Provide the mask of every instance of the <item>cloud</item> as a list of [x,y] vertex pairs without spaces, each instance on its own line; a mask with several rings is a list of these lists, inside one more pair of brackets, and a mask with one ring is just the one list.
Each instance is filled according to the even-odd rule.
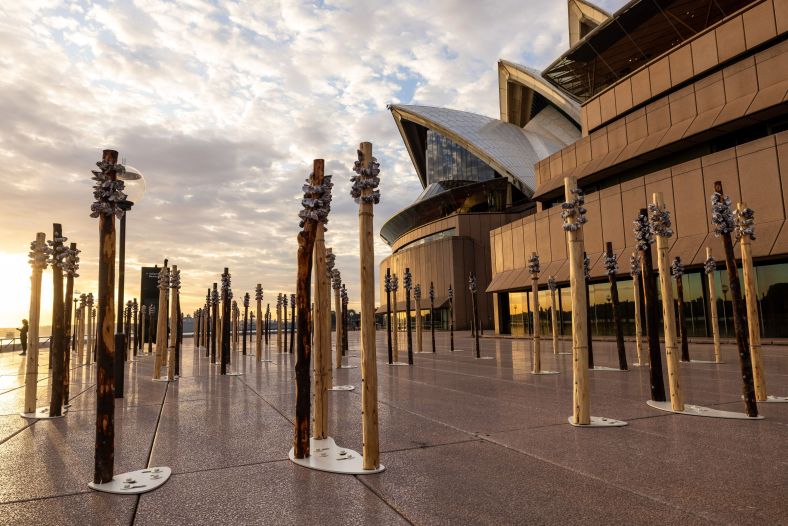
[[[23,253],[36,231],[50,232],[52,221],[62,222],[67,235],[84,249],[79,289],[94,290],[96,281],[97,223],[88,217],[91,195],[90,170],[104,147],[112,147],[147,176],[148,194],[130,213],[127,245],[129,294],[135,295],[141,265],[152,265],[167,257],[183,269],[183,304],[187,313],[201,304],[206,289],[228,265],[237,295],[262,282],[269,295],[294,289],[296,239],[300,192],[313,158],[325,158],[335,181],[335,197],[328,239],[353,299],[358,297],[357,207],[349,197],[349,177],[358,142],[371,140],[382,165],[382,202],[376,211],[376,227],[414,199],[422,189],[386,106],[389,102],[440,105],[496,116],[498,105],[496,62],[501,57],[542,68],[567,48],[565,3],[549,0],[482,2],[430,1],[247,1],[99,1],[89,5],[50,2],[11,2],[3,6],[0,28],[2,78],[0,82],[0,183],[2,187],[0,252]],[[375,257],[384,258],[388,249],[378,239]],[[615,9],[624,1],[601,1],[604,8]]]

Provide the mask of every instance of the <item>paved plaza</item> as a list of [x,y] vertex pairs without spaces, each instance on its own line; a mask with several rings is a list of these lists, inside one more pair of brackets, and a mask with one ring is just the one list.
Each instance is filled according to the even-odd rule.
[[[385,366],[385,333],[378,332],[381,459],[387,470],[380,475],[346,476],[313,471],[292,464],[286,456],[292,444],[295,400],[292,355],[273,355],[274,364],[257,363],[254,357],[232,353],[232,367],[243,375],[224,377],[185,339],[181,380],[171,384],[151,381],[153,357],[145,355],[127,367],[126,398],[117,401],[115,473],[159,465],[171,466],[174,475],[162,488],[141,496],[114,496],[91,491],[95,427],[95,368],[83,366],[73,370],[72,406],[64,419],[29,423],[18,416],[23,401],[24,363],[16,353],[0,354],[0,524],[276,524],[761,524],[788,524],[788,404],[762,404],[759,408],[766,419],[758,421],[721,420],[668,414],[646,407],[649,391],[647,368],[634,368],[629,372],[591,371],[591,414],[627,420],[627,428],[577,430],[566,423],[571,410],[571,355],[552,355],[549,342],[543,342],[543,368],[562,371],[558,376],[530,375],[530,341],[482,338],[482,355],[492,359],[474,360],[469,333],[457,334],[457,353],[448,352],[448,334],[438,334],[438,353],[416,354],[414,367]],[[734,347],[723,346],[724,364],[680,364],[686,402],[741,412],[739,369]],[[355,384],[355,392],[330,392],[329,431],[339,444],[361,452],[360,368],[334,370],[335,384]],[[770,394],[788,394],[788,347],[766,346],[763,354]],[[596,365],[616,366],[614,343],[594,342]],[[48,378],[41,374],[38,405],[48,405]],[[710,359],[711,345],[692,345],[693,358]],[[358,332],[350,332],[351,364],[358,364]],[[42,352],[41,372],[47,373],[46,352]]]

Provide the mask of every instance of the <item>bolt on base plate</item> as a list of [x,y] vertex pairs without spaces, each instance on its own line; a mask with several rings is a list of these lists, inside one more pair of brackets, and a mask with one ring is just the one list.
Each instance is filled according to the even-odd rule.
[[98,484],[91,482],[87,485],[92,489],[101,492],[116,494],[139,494],[148,492],[156,489],[164,484],[171,477],[171,469],[168,467],[153,467],[120,474],[114,476],[112,481],[106,483]]
[[358,475],[380,473],[386,469],[382,464],[376,469],[367,470],[363,468],[363,457],[356,451],[338,446],[332,437],[321,440],[310,438],[310,456],[304,459],[295,459],[292,447],[288,455],[291,461],[306,468],[334,473]]
[[590,416],[590,424],[577,424],[573,422],[573,416],[568,416],[568,423],[574,427],[589,428],[601,428],[620,427],[627,426],[628,422],[604,417]]
[[662,411],[693,416],[729,419],[754,420],[763,419],[764,416],[750,417],[744,413],[720,410],[689,404],[684,404],[684,411],[679,411],[673,410],[670,401],[660,402],[650,400],[646,402],[649,406]]

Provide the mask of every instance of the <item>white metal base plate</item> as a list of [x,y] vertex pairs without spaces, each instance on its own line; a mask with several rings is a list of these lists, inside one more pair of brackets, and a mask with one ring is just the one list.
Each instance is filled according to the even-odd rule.
[[337,385],[339,386],[334,386],[328,389],[330,391],[351,391],[355,390],[355,386],[351,385]]
[[344,474],[372,474],[384,471],[385,467],[381,464],[377,469],[367,470],[363,469],[363,457],[355,451],[337,446],[333,438],[328,437],[322,441],[310,437],[310,457],[303,459],[295,459],[292,447],[289,453],[290,460],[301,466],[316,470]]
[[[158,378],[154,378],[151,380],[158,382],[169,382],[170,380],[165,376],[163,377]],[[179,378],[179,376],[175,376],[174,380],[171,381],[177,381]]]
[[462,349],[455,349],[452,351],[451,349],[450,352],[466,352],[466,350]]
[[49,419],[62,418],[68,411],[66,406],[63,407],[61,416],[54,416],[50,415],[49,410],[49,406],[45,406],[37,408],[35,412],[31,413],[20,413],[20,416],[27,419]]
[[670,401],[660,402],[650,400],[646,402],[649,406],[662,411],[693,416],[716,418],[750,420],[763,419],[764,416],[750,417],[743,413],[728,411],[714,409],[706,407],[689,404],[684,404],[684,411],[677,411],[673,410]]
[[228,372],[224,374],[226,375],[224,376],[239,376],[245,374],[241,372]]
[[[724,362],[719,362],[712,360],[690,360],[689,364],[690,363],[709,364],[714,364],[716,365],[726,363]],[[688,362],[684,362],[682,363],[686,363]]]
[[560,372],[558,371],[543,370],[537,372],[531,371],[531,373],[529,374],[536,375],[553,375],[560,374]]
[[647,363],[632,363],[634,364],[630,364],[634,367],[647,367],[651,364]]
[[161,486],[168,480],[171,475],[171,469],[168,467],[154,467],[125,473],[114,476],[112,481],[101,484],[96,484],[91,481],[88,485],[91,489],[102,492],[116,494],[139,494],[148,492],[156,489]]
[[568,417],[568,421],[573,427],[592,428],[590,427],[599,428],[619,427],[628,426],[627,422],[610,418],[591,416],[589,424],[574,424],[572,415]]
[[574,354],[571,352],[567,352],[563,351],[556,354],[561,355],[570,355]]
[[[410,364],[403,362],[394,362],[392,363],[387,363],[387,365],[392,366],[407,366]],[[344,365],[343,368],[345,367]]]
[[354,365],[343,365],[339,368],[342,369],[351,369],[358,368],[358,366]]
[[768,395],[766,400],[760,401],[757,402],[761,403],[788,403],[788,397],[784,396],[776,396]]
[[486,356],[482,356],[474,359],[487,360],[492,360],[496,358],[492,357]]
[[628,372],[628,370],[622,370],[622,369],[603,366],[594,366],[592,370],[608,371],[621,372]]

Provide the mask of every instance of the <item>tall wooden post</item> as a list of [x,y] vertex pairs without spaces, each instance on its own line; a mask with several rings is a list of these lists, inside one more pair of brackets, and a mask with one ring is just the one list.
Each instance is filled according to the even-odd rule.
[[[137,350],[139,342],[138,319],[138,305],[137,300],[135,297],[132,302],[133,331],[134,343],[132,351],[133,356],[136,357],[137,355]],[[197,348],[197,336],[196,332],[194,336],[195,342],[195,348]],[[131,342],[131,333],[129,336]]]
[[247,354],[247,338],[249,315],[249,310],[250,296],[248,292],[244,296],[243,301],[244,309],[244,313],[242,331],[242,354],[245,355]]
[[394,309],[393,312],[393,324],[392,328],[393,342],[393,362],[399,362],[398,353],[399,349],[398,342],[399,325],[398,320],[398,301],[397,297],[398,283],[398,277],[396,273],[392,275],[391,282],[391,288],[392,292]]
[[287,295],[285,292],[282,296],[283,323],[283,347],[281,351],[283,353],[287,353],[288,349],[288,300]]
[[142,335],[141,346],[141,351],[144,355],[144,344],[147,336],[146,336],[148,313],[148,307],[143,304],[140,310],[141,321],[140,334]]
[[95,333],[94,322],[95,318],[94,313],[94,297],[92,293],[88,293],[86,297],[86,326],[87,332],[86,343],[87,347],[86,352],[86,364],[90,364],[94,361],[95,339]]
[[681,339],[681,362],[690,362],[687,329],[685,306],[683,288],[683,281],[682,277],[684,272],[684,267],[681,261],[680,257],[675,257],[671,265],[671,274],[676,283],[677,291],[677,306],[679,317],[679,328]]
[[222,306],[221,327],[221,354],[220,375],[227,375],[227,366],[230,361],[231,345],[231,320],[232,316],[231,307],[231,303],[233,295],[231,288],[231,278],[228,267],[225,267],[221,279],[222,284],[221,295]]
[[325,261],[326,265],[325,279],[322,281],[323,289],[321,297],[323,314],[321,316],[321,320],[324,326],[322,336],[323,340],[322,369],[324,376],[324,385],[327,390],[332,389],[333,385],[333,375],[331,349],[331,280],[334,270],[336,257],[331,248],[327,248]]
[[75,329],[72,324],[72,300],[74,293],[74,279],[78,276],[77,272],[79,267],[79,251],[76,243],[71,243],[67,250],[64,262],[64,269],[67,278],[64,305],[65,310],[64,315],[65,328],[64,333],[64,365],[63,388],[63,404],[68,407],[70,398],[70,383],[71,359],[70,342],[72,333]]
[[539,304],[539,284],[540,262],[538,254],[533,251],[528,261],[528,269],[531,276],[531,281],[532,317],[533,323],[532,346],[532,373],[537,374],[541,372],[541,334]]
[[419,284],[416,284],[414,288],[414,297],[416,309],[416,338],[417,346],[416,344],[417,353],[423,352],[423,329],[421,309],[421,288]]
[[268,350],[270,334],[269,328],[270,329],[271,318],[270,303],[266,304],[266,310],[264,328],[265,344],[268,353],[269,349]]
[[610,284],[614,326],[615,326],[617,350],[620,370],[628,370],[626,353],[624,344],[623,331],[620,313],[620,308],[619,299],[616,276],[618,270],[616,254],[614,254],[611,241],[606,243],[605,266]]
[[348,308],[348,300],[349,300],[345,284],[343,282],[340,294],[342,305],[342,317],[343,333],[342,352],[343,356],[347,353],[348,349]]
[[300,225],[302,229],[298,234],[297,271],[297,320],[298,326],[297,335],[298,339],[295,368],[296,384],[296,416],[294,424],[294,439],[293,456],[297,459],[303,459],[310,456],[310,411],[311,397],[310,366],[312,343],[311,332],[312,318],[310,314],[313,256],[316,238],[327,217],[329,204],[328,197],[324,202],[324,197],[330,187],[325,185],[324,162],[321,158],[313,161],[313,170],[307,183],[304,187],[304,198],[302,202],[304,208],[299,215],[302,219]]
[[675,314],[673,300],[673,291],[670,279],[670,267],[668,259],[669,244],[668,240],[673,234],[671,227],[670,212],[665,209],[664,199],[661,192],[655,192],[652,197],[652,202],[649,206],[649,218],[651,226],[656,238],[659,279],[661,289],[665,347],[671,403],[673,411],[684,411],[684,404],[679,379],[678,351],[677,347]]
[[46,233],[38,232],[35,240],[30,245],[29,261],[32,268],[31,281],[31,293],[29,311],[28,351],[26,357],[24,409],[22,413],[35,415],[36,411],[37,390],[39,359],[39,341],[40,311],[42,280],[42,272],[47,266],[47,254]]
[[258,283],[255,289],[255,294],[257,318],[257,324],[255,328],[255,344],[256,362],[262,362],[262,339],[263,335],[262,326],[263,317],[262,306],[262,302],[264,295],[262,285]]
[[116,164],[119,152],[104,149],[102,161],[96,164],[101,169],[93,171],[95,181],[94,192],[95,201],[91,208],[91,216],[99,219],[98,307],[97,322],[99,329],[97,346],[96,395],[96,427],[94,483],[99,484],[111,482],[114,472],[114,360],[119,359],[116,355],[115,342],[113,331],[115,313],[114,306],[115,252],[116,248],[115,227],[115,217],[124,213],[115,205],[118,194],[122,195],[123,183],[117,180]]
[[376,189],[379,183],[379,166],[376,159],[372,156],[372,143],[364,142],[360,146],[354,169],[357,175],[353,179],[354,184],[351,194],[359,204],[360,283],[361,287],[361,347],[362,401],[363,469],[376,469],[380,466],[379,449],[376,351],[374,300],[375,277],[374,273],[373,204],[379,203],[379,193]]
[[180,272],[177,266],[173,264],[170,274],[169,286],[171,290],[170,305],[170,324],[171,330],[169,338],[168,351],[168,366],[167,370],[168,377],[168,381],[174,381],[176,372],[176,362],[177,354],[179,318],[178,311],[178,297],[180,286]]
[[577,187],[576,177],[564,177],[565,203],[562,213],[568,244],[570,271],[570,281],[572,304],[573,368],[573,408],[572,423],[576,425],[590,425],[590,406],[588,382],[588,336],[586,324],[587,300],[583,266],[584,244],[582,225],[585,221],[585,212],[582,193]]
[[148,323],[148,355],[152,354],[153,350],[152,348],[154,337],[154,320],[156,317],[156,305],[150,304],[148,311],[149,318]]
[[586,319],[587,340],[588,354],[588,369],[594,369],[593,336],[591,326],[591,311],[590,288],[590,260],[585,252],[583,254],[583,263],[584,279],[586,295],[586,309],[585,313]]
[[715,280],[715,274],[717,265],[715,260],[711,253],[710,247],[706,247],[706,259],[704,262],[704,271],[707,276],[709,304],[713,342],[713,350],[716,363],[721,363],[720,341],[719,328],[719,320],[717,302],[717,296]]
[[327,253],[325,244],[324,233],[325,229],[322,225],[318,225],[314,245],[313,261],[314,313],[313,363],[314,383],[315,391],[313,395],[314,404],[313,413],[313,424],[312,437],[321,440],[327,438],[328,404],[326,377],[324,367],[325,352],[331,353],[324,346],[326,341],[325,328],[326,330],[325,317],[327,269],[326,258]]
[[754,211],[742,203],[738,203],[735,214],[736,228],[736,235],[740,245],[745,295],[750,353],[753,375],[755,395],[757,401],[767,401],[767,392],[765,378],[761,355],[760,317],[757,304],[757,292],[753,265],[752,242],[755,238],[754,227]]
[[557,284],[554,276],[548,276],[548,287],[550,291],[551,299],[551,330],[553,351],[554,355],[557,355],[559,351],[558,338],[558,325],[556,303],[556,296]]
[[435,328],[435,314],[434,307],[435,291],[434,286],[432,280],[430,283],[429,295],[430,301],[430,320],[431,336],[432,352],[435,353],[436,351]]
[[334,292],[335,326],[336,324],[335,353],[335,368],[340,369],[342,365],[343,333],[342,312],[340,292],[341,290],[341,274],[339,269],[335,269],[332,276],[332,288]]
[[218,312],[219,300],[218,283],[212,283],[211,299],[212,317],[210,350],[211,362],[212,364],[216,364],[218,351],[217,347],[218,341],[219,324],[218,323],[219,317]]
[[[49,412],[50,416],[62,416],[62,410],[64,398],[65,355],[66,351],[63,276],[67,264],[65,260],[69,249],[63,243],[67,240],[62,234],[62,226],[56,222],[53,226],[53,238],[50,242],[50,265],[52,269],[53,285],[52,330],[51,334],[52,346],[52,381]],[[70,298],[66,299],[70,304]]]
[[454,293],[453,289],[450,284],[448,287],[449,327],[450,339],[450,352],[455,352],[454,341]]
[[711,195],[712,211],[712,222],[715,226],[715,235],[722,237],[725,254],[726,264],[732,298],[734,329],[736,336],[742,380],[742,391],[746,414],[750,417],[758,417],[758,412],[755,393],[752,365],[748,342],[748,335],[745,328],[745,312],[731,235],[736,228],[731,207],[731,202],[728,196],[724,195],[721,182],[717,181],[714,185],[715,192]]
[[630,258],[630,273],[633,283],[634,309],[635,338],[637,361],[638,362],[632,365],[639,366],[644,366],[642,351],[642,335],[641,312],[641,292],[640,285],[641,279],[640,258],[637,252],[633,252]]
[[282,295],[280,292],[277,296],[277,329],[276,327],[277,335],[277,353],[283,353],[282,342]]
[[[480,353],[479,335],[480,331],[478,312],[477,289],[477,281],[475,273],[471,271],[469,278],[469,290],[471,295],[472,305],[472,311],[473,321],[472,325],[475,342],[475,349],[476,359],[481,358]],[[432,283],[431,285],[431,292],[432,290]],[[433,326],[434,324],[434,317],[433,319]],[[433,337],[433,343],[434,341],[434,335]],[[431,302],[433,302],[431,297]]]
[[386,314],[387,343],[388,357],[388,363],[393,365],[392,335],[392,326],[391,303],[391,275],[390,268],[387,268],[384,282],[386,295],[386,303],[387,307]]
[[168,334],[167,327],[168,307],[167,298],[169,287],[169,270],[166,259],[164,265],[160,270],[158,277],[159,298],[158,301],[158,315],[156,333],[156,352],[154,364],[153,378],[158,380],[161,376],[161,369],[166,358],[166,350]]
[[409,268],[405,268],[403,283],[405,291],[406,327],[407,346],[408,358],[408,364],[413,366],[413,348],[412,329],[410,320],[411,318],[411,300],[412,278]]
[[293,354],[294,350],[294,346],[296,323],[296,297],[295,293],[290,295],[291,317],[290,344],[289,354]]
[[237,353],[238,349],[239,337],[238,338],[239,316],[239,309],[237,303],[237,301],[233,300],[231,306],[232,311],[231,326],[231,350]]

